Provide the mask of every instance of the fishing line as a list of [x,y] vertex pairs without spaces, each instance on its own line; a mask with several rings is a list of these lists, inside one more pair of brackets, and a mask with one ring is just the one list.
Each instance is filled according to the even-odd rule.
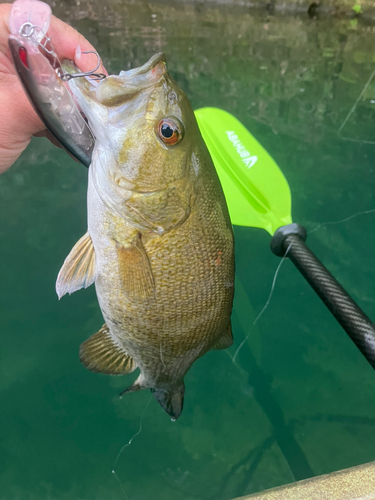
[[375,69],[371,74],[368,80],[362,90],[360,94],[340,127],[337,132],[338,134],[342,139],[354,142],[364,143],[369,144],[375,144],[375,141],[371,141],[356,139],[351,138],[342,136],[341,132],[345,126],[351,116],[354,112],[359,102],[363,96],[371,82],[375,74]]
[[[275,287],[276,282],[281,266],[286,258],[289,251],[292,245],[290,244],[276,269],[273,280],[269,296],[264,306],[252,324],[247,334],[243,340],[238,347],[231,361],[239,368],[240,368],[236,361],[239,352],[247,340],[253,328],[268,307],[272,297]],[[308,235],[318,230],[322,227],[328,225],[333,225],[343,223],[362,215],[367,215],[375,212],[375,208],[370,210],[362,211],[358,212],[347,217],[343,219],[335,221],[329,221],[323,222],[319,224],[314,228],[308,231]],[[373,73],[375,74],[375,69]],[[231,355],[228,353],[229,357]]]
[[115,476],[125,497],[127,499],[125,500],[130,500],[126,493],[122,484],[115,471],[113,469],[112,472]]
[[356,217],[361,215],[365,215],[373,213],[375,213],[375,209],[370,209],[370,210],[358,212],[341,220],[335,221],[331,221],[323,222],[319,224],[314,228],[313,229],[308,231],[308,235],[316,231],[322,227],[328,225],[333,225],[338,224],[349,221],[350,220]]
[[142,429],[144,416],[149,405],[152,399],[152,395],[151,395],[141,415],[139,428],[137,432],[132,436],[128,443],[124,444],[119,451],[117,456],[113,464],[111,472],[113,473],[119,483],[122,490],[126,499],[126,500],[130,500],[126,493],[122,484],[115,470],[115,468],[124,449],[130,446],[135,438],[141,433]]
[[288,247],[286,251],[278,265],[274,274],[271,289],[267,301],[258,315],[255,319],[250,328],[247,334],[237,349],[231,361],[238,366],[235,360],[239,352],[247,340],[253,328],[268,307],[272,297],[274,291],[277,278],[281,267],[286,258],[289,251],[292,245],[292,242]]

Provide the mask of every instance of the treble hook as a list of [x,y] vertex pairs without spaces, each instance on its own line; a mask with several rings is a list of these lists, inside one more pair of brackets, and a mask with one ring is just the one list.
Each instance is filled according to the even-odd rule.
[[107,77],[102,73],[95,73],[99,67],[101,63],[101,59],[98,53],[93,50],[88,51],[83,51],[82,54],[87,54],[92,53],[96,55],[97,59],[97,65],[93,70],[85,72],[76,73],[72,74],[64,72],[62,68],[56,68],[56,72],[59,78],[64,81],[68,81],[73,78],[89,77],[95,80],[101,80]]

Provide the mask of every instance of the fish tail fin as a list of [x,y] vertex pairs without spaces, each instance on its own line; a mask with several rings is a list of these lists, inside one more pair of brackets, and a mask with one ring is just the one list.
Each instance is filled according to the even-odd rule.
[[175,420],[179,417],[182,411],[183,407],[185,388],[184,382],[178,387],[174,387],[170,389],[151,389],[152,394],[158,402],[167,413]]

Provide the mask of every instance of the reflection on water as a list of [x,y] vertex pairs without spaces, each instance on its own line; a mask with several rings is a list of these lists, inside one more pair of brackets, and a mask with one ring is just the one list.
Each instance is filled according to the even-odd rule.
[[[373,371],[289,262],[283,263],[269,307],[250,332],[251,325],[268,298],[278,259],[269,252],[269,236],[262,230],[236,228],[237,285],[233,321],[235,344],[230,350],[231,356],[250,331],[235,365],[226,351],[209,353],[195,364],[186,377],[187,395],[182,418],[173,424],[152,399],[147,391],[116,398],[132,377],[114,378],[88,373],[78,362],[78,345],[103,324],[93,287],[58,302],[54,290],[55,277],[69,250],[86,230],[86,171],[44,140],[34,140],[17,164],[0,179],[1,289],[1,438],[0,500],[105,499],[227,499],[299,479],[375,460],[375,379]],[[220,106],[239,117],[272,155],[285,174],[292,189],[294,219],[310,229],[325,221],[334,221],[374,208],[375,177],[374,172],[375,146],[361,141],[374,141],[375,80],[370,82],[342,131],[343,136],[360,142],[339,139],[337,132],[374,70],[373,28],[359,20],[278,16],[242,9],[167,2],[55,2],[53,11],[85,34],[99,50],[110,73],[142,64],[156,51],[165,50],[170,71],[195,106]],[[309,236],[310,246],[371,318],[375,319],[374,213],[369,213],[339,224],[323,226]],[[142,430],[120,454],[115,469],[119,482],[111,472],[120,449],[137,433],[143,413]]]

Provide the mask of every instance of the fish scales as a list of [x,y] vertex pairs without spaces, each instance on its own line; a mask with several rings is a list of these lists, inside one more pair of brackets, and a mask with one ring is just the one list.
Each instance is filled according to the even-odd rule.
[[158,54],[141,68],[120,73],[119,77],[109,77],[94,88],[87,83],[73,82],[72,89],[96,136],[96,144],[89,173],[88,196],[88,231],[68,256],[58,277],[57,288],[59,296],[95,282],[96,292],[105,322],[105,326],[81,345],[81,360],[88,369],[104,373],[125,374],[139,368],[140,376],[124,393],[149,388],[163,408],[174,418],[178,418],[182,410],[185,389],[184,377],[194,361],[210,349],[223,349],[232,344],[230,321],[233,297],[234,274],[233,233],[223,193],[211,159],[200,133],[192,110],[186,97],[167,73],[164,56]]

